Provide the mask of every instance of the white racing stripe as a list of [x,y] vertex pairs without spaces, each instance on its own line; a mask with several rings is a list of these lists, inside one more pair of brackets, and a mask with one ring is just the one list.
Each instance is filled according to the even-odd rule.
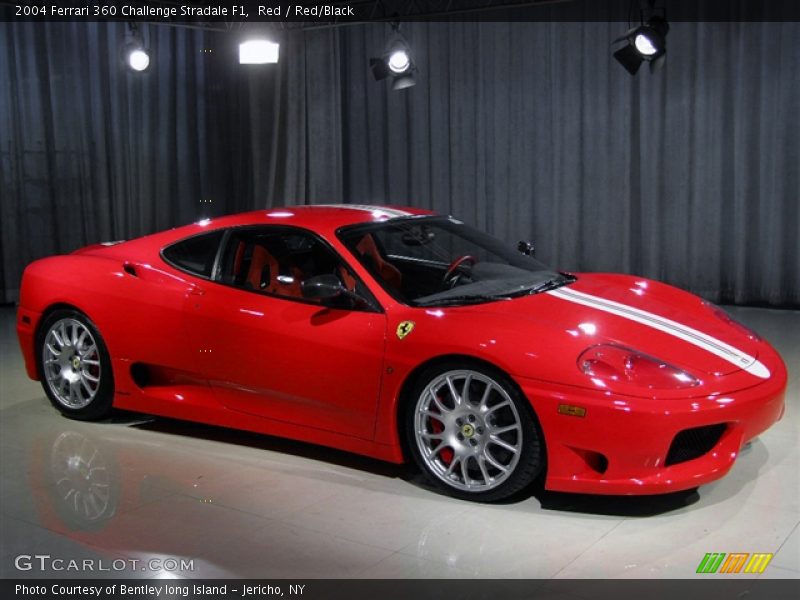
[[637,308],[567,288],[558,288],[547,293],[564,300],[596,309],[631,320],[681,339],[695,346],[707,351],[748,372],[760,378],[769,378],[770,372],[768,368],[754,357],[724,342],[688,326]]
[[406,216],[410,216],[413,214],[406,211],[379,206],[354,204],[319,204],[313,206],[317,207],[334,208],[350,209],[369,212],[378,218],[386,217],[393,218]]

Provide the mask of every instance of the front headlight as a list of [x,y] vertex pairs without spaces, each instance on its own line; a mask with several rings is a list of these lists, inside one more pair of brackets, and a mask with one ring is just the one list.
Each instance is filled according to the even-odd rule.
[[586,375],[596,381],[629,384],[655,389],[679,389],[692,387],[698,385],[700,381],[688,373],[663,361],[627,347],[614,344],[601,344],[589,348],[580,355],[577,363],[580,370]]

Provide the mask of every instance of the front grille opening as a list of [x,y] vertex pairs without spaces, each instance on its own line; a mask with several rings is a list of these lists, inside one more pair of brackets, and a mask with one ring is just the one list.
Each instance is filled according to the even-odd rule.
[[608,459],[603,454],[597,453],[593,453],[594,455],[589,463],[590,467],[598,473],[603,474],[607,471],[608,467]]
[[728,426],[724,424],[719,424],[688,429],[679,432],[672,441],[665,462],[665,467],[699,458],[711,450],[718,442]]
[[575,448],[571,449],[578,454],[592,471],[602,475],[608,470],[608,460],[606,456],[600,453],[585,449]]

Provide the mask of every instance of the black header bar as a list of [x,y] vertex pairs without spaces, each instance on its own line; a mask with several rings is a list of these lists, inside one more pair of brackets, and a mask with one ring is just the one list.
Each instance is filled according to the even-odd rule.
[[264,24],[285,29],[301,29],[311,27],[349,25],[385,21],[527,21],[576,22],[595,21],[638,22],[643,11],[648,13],[656,10],[670,21],[800,21],[800,0],[642,0],[309,0],[242,0],[238,2],[185,0],[0,0],[0,20],[44,22],[63,21],[132,21],[192,26],[223,30],[239,30],[242,26]]

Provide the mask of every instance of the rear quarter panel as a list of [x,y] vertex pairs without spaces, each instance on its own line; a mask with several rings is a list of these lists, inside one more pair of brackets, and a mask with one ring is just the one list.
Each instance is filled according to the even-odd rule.
[[46,258],[32,263],[25,269],[22,281],[18,319],[18,332],[29,375],[38,380],[35,356],[36,336],[43,319],[56,306],[72,307],[86,314],[98,328],[115,363],[121,360],[138,360],[173,366],[185,361],[184,349],[179,347],[183,334],[182,311],[187,292],[192,286],[191,282],[150,264],[136,264],[136,277],[123,270],[124,262],[115,258],[77,254]]

